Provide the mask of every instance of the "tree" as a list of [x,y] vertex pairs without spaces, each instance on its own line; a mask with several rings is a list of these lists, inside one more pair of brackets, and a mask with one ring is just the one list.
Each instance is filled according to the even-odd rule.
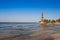
[[51,23],[51,20],[49,18],[48,22]]
[[57,22],[54,20],[52,20],[51,23],[53,23],[53,24]]
[[49,23],[49,20],[48,19],[44,19],[45,24],[46,23]]
[[60,22],[60,18],[56,20],[59,24]]

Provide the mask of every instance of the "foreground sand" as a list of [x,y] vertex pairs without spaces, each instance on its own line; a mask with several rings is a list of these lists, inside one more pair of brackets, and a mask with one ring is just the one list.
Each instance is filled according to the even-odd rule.
[[60,40],[60,30],[56,30],[55,28],[49,27],[41,27],[41,28],[36,30],[33,32],[29,34],[23,34],[12,36],[8,37],[0,38],[0,40]]

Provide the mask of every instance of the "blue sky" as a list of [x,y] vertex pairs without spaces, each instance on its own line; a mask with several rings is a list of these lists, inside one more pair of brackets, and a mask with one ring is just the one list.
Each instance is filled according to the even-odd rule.
[[41,14],[43,10],[44,13],[44,17],[50,19],[56,19],[60,18],[60,0],[0,0],[0,22],[35,22],[40,20]]

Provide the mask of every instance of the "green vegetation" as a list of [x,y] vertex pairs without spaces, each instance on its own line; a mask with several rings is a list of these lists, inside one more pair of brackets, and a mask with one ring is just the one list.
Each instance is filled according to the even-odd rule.
[[53,24],[57,22],[54,20],[52,20],[51,23],[53,23]]
[[49,20],[48,19],[44,19],[45,24],[46,23],[49,23]]
[[60,23],[60,18],[56,20],[56,21]]
[[52,24],[56,23],[60,23],[60,18],[56,20],[52,19],[54,20],[46,19],[44,19],[44,22],[47,23],[52,23]]

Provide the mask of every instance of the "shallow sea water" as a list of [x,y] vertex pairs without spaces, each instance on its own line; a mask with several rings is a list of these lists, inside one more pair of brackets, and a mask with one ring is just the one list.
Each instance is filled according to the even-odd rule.
[[60,40],[60,24],[49,24],[46,26],[42,26],[38,23],[28,22],[2,22],[4,23],[0,22],[0,40]]

